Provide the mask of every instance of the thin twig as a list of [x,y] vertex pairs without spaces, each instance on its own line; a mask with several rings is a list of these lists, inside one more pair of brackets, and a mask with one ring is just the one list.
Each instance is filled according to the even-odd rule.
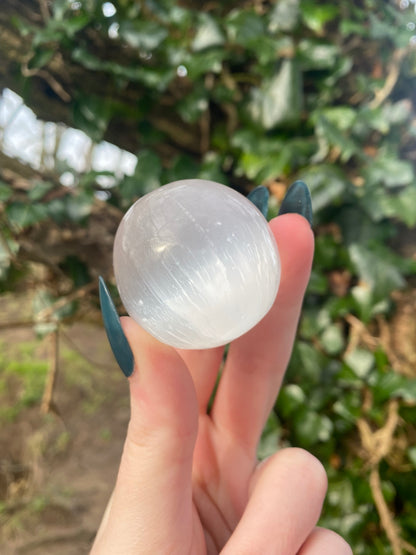
[[61,298],[52,305],[40,311],[37,315],[36,320],[38,321],[42,321],[46,320],[53,315],[54,312],[61,309],[72,302],[79,299],[84,297],[93,290],[97,288],[97,284],[93,281],[77,289],[71,293],[66,296]]
[[379,515],[381,525],[385,531],[392,548],[393,555],[402,555],[402,547],[403,543],[400,536],[401,530],[399,526],[394,522],[394,518],[389,509],[383,495],[379,470],[379,462],[388,455],[392,448],[394,435],[400,418],[398,410],[399,405],[397,400],[391,400],[388,407],[388,413],[385,425],[381,428],[373,432],[366,420],[362,418],[357,421],[357,425],[359,432],[366,462],[371,467],[369,479],[369,482],[375,506]]
[[390,512],[382,492],[381,483],[378,466],[371,470],[369,480],[372,495],[380,518],[381,524],[386,533],[392,548],[393,555],[402,555],[401,543],[399,531]]
[[22,64],[21,70],[24,77],[30,77],[37,76],[43,78],[49,85],[52,89],[63,102],[68,103],[71,101],[71,96],[53,76],[44,69],[29,69],[27,61]]
[[360,433],[362,445],[365,451],[366,451],[367,463],[372,466],[376,466],[391,450],[393,438],[395,431],[399,421],[398,406],[397,400],[393,400],[389,403],[387,420],[384,426],[373,433],[367,421],[362,418],[357,421],[357,426]]
[[348,344],[345,351],[345,355],[355,350],[362,340],[371,350],[377,347],[379,342],[376,337],[372,336],[363,322],[351,314],[347,314],[345,317],[345,321],[350,325],[350,335],[349,339]]
[[21,320],[23,321],[5,322],[0,322],[0,330],[5,329],[12,329],[24,327],[32,327],[35,325],[35,321],[31,320]]
[[41,411],[44,415],[50,413],[53,405],[53,394],[59,370],[59,328],[58,328],[50,334],[51,348],[51,362],[44,390],[41,406]]
[[412,555],[416,555],[416,547],[415,547],[406,541],[402,539],[401,538],[400,542],[403,549]]
[[50,19],[50,15],[47,1],[45,0],[38,0],[39,5],[42,17],[45,22],[49,20]]
[[376,91],[375,95],[373,99],[368,105],[370,109],[375,109],[381,106],[381,105],[389,96],[393,90],[397,82],[400,75],[401,64],[408,51],[407,47],[402,49],[399,49],[394,52],[393,56],[388,68],[388,73],[384,84],[382,88]]

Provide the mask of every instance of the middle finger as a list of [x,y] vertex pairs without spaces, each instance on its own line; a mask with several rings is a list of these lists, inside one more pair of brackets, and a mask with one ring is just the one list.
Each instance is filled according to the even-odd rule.
[[291,354],[304,294],[309,278],[313,254],[313,234],[309,224],[301,215],[287,214],[277,218],[270,223],[279,247],[282,267],[282,279],[274,305],[264,319],[254,328],[231,344],[224,370],[215,399],[212,411],[212,417],[216,426],[246,449],[254,457],[260,435],[276,397]]

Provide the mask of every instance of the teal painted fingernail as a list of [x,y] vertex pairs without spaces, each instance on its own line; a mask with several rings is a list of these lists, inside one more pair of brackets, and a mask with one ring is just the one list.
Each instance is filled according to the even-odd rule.
[[311,196],[307,185],[302,181],[295,181],[289,188],[283,200],[279,211],[279,215],[290,213],[298,213],[307,219],[311,227],[313,222],[312,207]]
[[261,211],[265,218],[267,218],[268,210],[269,191],[266,187],[262,186],[258,186],[247,195],[247,198]]
[[120,320],[118,315],[116,309],[106,285],[101,275],[99,278],[99,293],[101,309],[105,329],[112,350],[116,360],[125,376],[128,377],[133,373],[134,365],[134,358],[129,344],[121,326]]

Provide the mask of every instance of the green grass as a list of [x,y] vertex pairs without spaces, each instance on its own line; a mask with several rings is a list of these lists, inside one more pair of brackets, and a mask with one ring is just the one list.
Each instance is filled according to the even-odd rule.
[[[10,422],[15,420],[24,408],[40,404],[44,389],[49,366],[49,362],[42,353],[43,341],[39,339],[15,344],[0,342],[0,412],[0,422]],[[94,373],[102,370],[88,361],[79,353],[73,349],[69,348],[61,343],[59,355],[61,368],[67,368],[71,370],[62,374],[67,387],[76,387],[83,395],[81,406],[85,414],[93,414],[100,408],[106,399],[106,394],[98,388],[94,378]]]
[[97,372],[102,372],[102,370],[87,360],[79,352],[66,348],[62,348],[60,357],[62,366],[70,367],[70,371],[65,373],[64,379],[66,384],[71,387],[75,387],[83,393],[84,397],[81,403],[82,410],[87,415],[94,414],[102,405],[108,397],[108,392],[106,393],[98,388],[94,376]]
[[7,344],[4,342],[0,343],[0,366],[2,369],[0,376],[0,421],[6,422],[14,420],[24,408],[35,405],[41,401],[43,393],[45,381],[48,370],[48,361],[40,359],[39,352],[40,341],[30,341],[12,345]]

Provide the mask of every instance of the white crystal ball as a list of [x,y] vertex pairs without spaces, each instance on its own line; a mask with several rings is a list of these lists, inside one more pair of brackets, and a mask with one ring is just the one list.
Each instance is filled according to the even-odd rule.
[[264,217],[251,201],[231,188],[207,180],[189,179],[168,184],[140,198],[125,214],[117,231],[114,246],[114,271],[121,299],[129,315],[158,340],[177,348],[190,349],[210,348],[225,344],[247,332],[265,316],[274,302],[280,281],[280,260],[276,243]]

